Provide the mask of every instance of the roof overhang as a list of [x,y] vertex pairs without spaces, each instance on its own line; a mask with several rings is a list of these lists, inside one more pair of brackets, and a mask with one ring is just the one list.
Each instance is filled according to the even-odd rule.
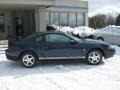
[[6,9],[4,10],[9,9],[14,10],[19,9],[23,10],[34,9],[38,7],[39,6],[43,6],[47,8],[47,10],[53,10],[66,11],[70,10],[71,11],[79,11],[88,12],[88,1],[80,0],[0,0],[0,9]]
[[74,12],[88,12],[88,7],[77,7],[73,6],[75,7],[71,6],[50,6],[46,9],[49,11],[58,11],[69,12],[67,11]]

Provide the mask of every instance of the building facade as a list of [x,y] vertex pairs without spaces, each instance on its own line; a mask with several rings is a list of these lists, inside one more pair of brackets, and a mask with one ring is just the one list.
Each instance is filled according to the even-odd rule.
[[52,24],[60,26],[69,26],[74,27],[79,26],[88,25],[88,1],[84,0],[0,0],[0,39],[7,39],[7,37],[9,34],[14,36],[15,37],[19,36],[21,37],[25,37],[36,32],[45,31],[46,31],[46,26],[48,25],[52,25]]

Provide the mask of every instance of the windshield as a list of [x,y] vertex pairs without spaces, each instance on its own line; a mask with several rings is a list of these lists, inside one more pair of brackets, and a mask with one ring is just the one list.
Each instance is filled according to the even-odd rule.
[[68,36],[77,41],[78,41],[82,40],[72,35],[68,34],[65,34]]

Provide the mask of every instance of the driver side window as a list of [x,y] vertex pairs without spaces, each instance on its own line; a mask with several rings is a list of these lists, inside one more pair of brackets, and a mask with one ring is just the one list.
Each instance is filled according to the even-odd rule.
[[45,35],[45,41],[51,43],[69,43],[70,42],[70,38],[64,35],[60,34],[47,34],[49,35]]

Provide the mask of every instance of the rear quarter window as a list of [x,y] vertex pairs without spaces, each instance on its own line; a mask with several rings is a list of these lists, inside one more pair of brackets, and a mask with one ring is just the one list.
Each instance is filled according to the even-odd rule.
[[39,34],[36,33],[36,34],[31,35],[23,39],[22,41],[35,41],[36,37],[38,37]]

